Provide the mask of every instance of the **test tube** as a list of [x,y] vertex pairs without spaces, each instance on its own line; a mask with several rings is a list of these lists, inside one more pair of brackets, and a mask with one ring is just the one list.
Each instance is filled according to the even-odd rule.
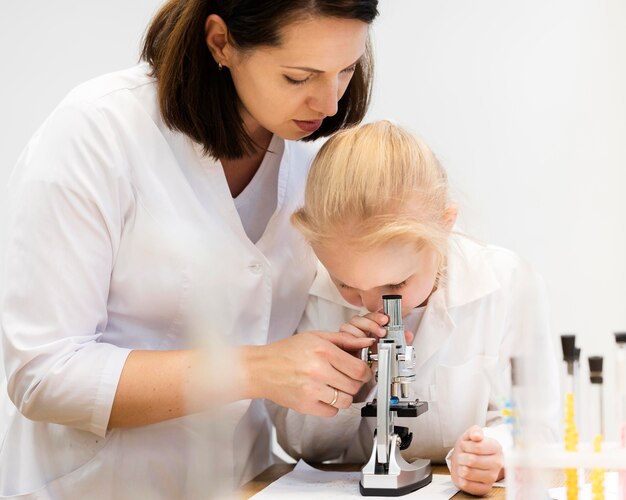
[[581,348],[576,346],[574,350],[573,389],[574,398],[575,416],[576,427],[579,433],[579,439],[584,442],[587,438],[584,424],[586,415],[582,415],[584,409],[581,404],[582,397],[581,382],[581,371],[580,364]]
[[591,356],[588,358],[589,368],[589,373],[591,386],[590,397],[590,406],[591,410],[590,419],[590,435],[595,436],[599,435],[604,436],[604,412],[603,389],[603,356]]
[[[509,398],[505,398],[503,415],[505,417],[504,421],[510,425],[513,437],[513,444],[519,454],[524,446],[521,427],[521,420],[520,409],[523,398],[522,368],[523,360],[521,357],[510,357],[511,375],[511,386]],[[529,486],[531,483],[528,478],[529,471],[521,467],[513,467],[507,470],[507,499],[522,500],[529,498]]]
[[[575,417],[576,384],[575,361],[576,356],[575,349],[575,335],[568,334],[561,336],[565,374],[564,380],[565,392],[564,422],[565,426],[564,433],[564,440],[565,450],[569,452],[574,452],[578,450],[578,440],[579,440]],[[578,498],[579,487],[578,482],[578,471],[574,468],[569,468],[564,470],[565,476],[567,498],[570,500]]]
[[508,402],[509,410],[509,414],[506,420],[511,424],[514,446],[518,448],[523,447],[523,440],[520,417],[520,409],[523,399],[523,365],[524,361],[522,357],[510,357],[511,373],[511,396]]
[[626,332],[615,333],[616,347],[617,347],[615,360],[616,372],[616,395],[617,417],[618,429],[620,429],[621,444],[626,448],[626,359]]
[[[590,418],[591,430],[590,434],[593,438],[593,450],[597,453],[601,452],[604,430],[603,373],[603,358],[600,356],[592,356],[588,358],[591,387],[589,400],[591,404]],[[590,475],[592,494],[594,499],[604,499],[604,470],[600,468],[593,468]]]
[[[619,443],[622,448],[626,449],[626,332],[615,333],[616,347],[616,355],[615,359],[616,373],[616,397],[617,415],[618,437]],[[619,489],[618,498],[626,498],[626,470],[619,470]]]

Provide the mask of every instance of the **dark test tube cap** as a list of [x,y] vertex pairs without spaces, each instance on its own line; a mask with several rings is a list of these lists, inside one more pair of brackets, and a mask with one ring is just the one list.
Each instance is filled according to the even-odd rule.
[[589,369],[590,379],[591,383],[600,384],[603,382],[603,356],[590,356],[588,359],[589,365]]
[[578,362],[580,361],[581,348],[577,347],[575,347],[574,354],[574,360]]
[[615,335],[615,339],[618,344],[625,343],[626,343],[626,332],[617,332],[613,335]]
[[561,340],[563,355],[563,360],[569,362],[573,362],[575,359],[575,334],[565,334],[561,336]]

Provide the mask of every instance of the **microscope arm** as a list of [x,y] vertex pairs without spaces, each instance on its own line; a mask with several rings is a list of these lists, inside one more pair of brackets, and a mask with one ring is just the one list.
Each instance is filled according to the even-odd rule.
[[379,343],[378,362],[377,412],[376,413],[377,424],[376,441],[377,454],[379,463],[386,463],[389,461],[390,444],[393,432],[393,428],[390,410],[390,381],[391,367],[390,350],[388,346],[393,346],[396,344],[387,344]]

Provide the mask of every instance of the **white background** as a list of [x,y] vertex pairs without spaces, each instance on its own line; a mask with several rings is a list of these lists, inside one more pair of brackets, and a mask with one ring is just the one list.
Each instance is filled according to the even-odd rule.
[[[608,375],[607,391],[612,391],[613,331],[626,329],[626,3],[621,0],[526,0],[522,2],[495,0],[381,0],[381,15],[373,29],[376,52],[376,89],[369,119],[390,118],[420,134],[431,145],[449,171],[464,228],[477,238],[513,249],[530,261],[543,275],[549,288],[554,332],[577,332],[584,355],[605,354]],[[64,0],[51,1],[2,1],[0,10],[0,211],[9,172],[30,136],[69,89],[89,78],[136,63],[143,30],[160,3],[156,0],[91,2]],[[609,438],[614,436],[614,423],[611,418]],[[609,415],[613,408],[610,396],[607,401]]]

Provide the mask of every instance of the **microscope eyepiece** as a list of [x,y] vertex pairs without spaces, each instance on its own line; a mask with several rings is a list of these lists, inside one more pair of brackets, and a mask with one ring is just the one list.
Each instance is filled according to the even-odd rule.
[[402,326],[401,295],[383,295],[383,313],[389,317],[388,327],[393,326]]

